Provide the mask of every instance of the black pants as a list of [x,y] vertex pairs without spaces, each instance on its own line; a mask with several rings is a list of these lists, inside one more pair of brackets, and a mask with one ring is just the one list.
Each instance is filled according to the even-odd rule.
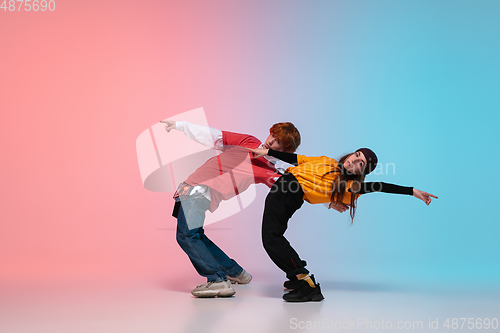
[[310,272],[305,268],[306,262],[300,259],[298,254],[291,246],[284,234],[287,229],[288,221],[296,211],[302,206],[304,193],[300,185],[294,176],[288,173],[280,177],[271,189],[266,198],[263,218],[262,231],[262,239],[265,250],[276,265],[287,274],[287,278],[292,279],[298,274],[306,274]]

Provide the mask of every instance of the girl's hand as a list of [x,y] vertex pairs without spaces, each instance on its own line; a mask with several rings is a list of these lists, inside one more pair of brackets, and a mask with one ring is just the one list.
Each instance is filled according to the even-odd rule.
[[247,149],[251,154],[253,158],[257,158],[265,156],[268,154],[269,149],[259,148],[253,149],[247,148]]
[[165,129],[168,132],[172,131],[171,130],[176,128],[176,126],[175,121],[171,121],[163,120],[159,122],[166,124]]
[[331,202],[330,203],[328,209],[332,208],[333,209],[341,213],[342,213],[349,209],[349,206],[343,203]]
[[414,188],[413,191],[413,196],[423,201],[428,205],[431,203],[431,197],[438,199],[438,197],[428,193]]

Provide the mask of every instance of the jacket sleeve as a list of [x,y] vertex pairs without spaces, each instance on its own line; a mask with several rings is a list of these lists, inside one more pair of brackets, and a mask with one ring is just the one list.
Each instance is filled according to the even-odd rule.
[[196,124],[190,123],[186,121],[175,121],[175,128],[180,131],[183,131],[188,138],[205,146],[210,148],[217,149],[221,149],[223,145],[223,136],[222,131],[209,127]]
[[297,154],[291,153],[281,152],[270,149],[269,150],[268,155],[279,159],[283,161],[296,166],[297,164],[298,166]]
[[[361,184],[361,188],[358,194],[363,194],[377,192],[389,193],[396,194],[413,195],[413,187],[407,187],[389,183],[379,182],[365,182]],[[352,192],[350,187],[349,192]]]
[[240,146],[250,148],[257,148],[261,145],[261,141],[255,137],[251,135],[232,132],[226,131],[222,131],[223,137],[223,144],[226,146]]

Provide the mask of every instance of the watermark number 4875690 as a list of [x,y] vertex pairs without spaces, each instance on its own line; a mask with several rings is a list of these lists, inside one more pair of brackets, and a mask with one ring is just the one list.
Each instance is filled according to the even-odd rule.
[[43,11],[54,11],[56,6],[55,0],[4,0],[1,5],[0,9],[2,9],[6,12],[7,11],[36,11],[34,12]]

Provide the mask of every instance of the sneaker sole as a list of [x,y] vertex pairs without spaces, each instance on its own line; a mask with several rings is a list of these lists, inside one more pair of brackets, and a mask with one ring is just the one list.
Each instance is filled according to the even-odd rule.
[[299,298],[293,299],[295,298],[290,299],[286,299],[285,296],[289,295],[287,294],[286,293],[283,297],[284,300],[288,302],[305,302],[314,301],[316,302],[324,300],[324,296],[322,294],[320,290],[319,292],[318,292],[314,294],[305,296],[301,298]]
[[318,302],[324,300],[324,299],[323,295],[319,294],[320,295],[314,295],[313,297],[309,298],[296,299],[288,300],[284,300],[287,302],[307,302],[311,301]]
[[199,298],[205,298],[224,297],[230,297],[234,295],[236,291],[232,290],[230,290],[224,291],[226,290],[218,291],[213,291],[209,290],[207,291],[191,292],[192,295]]
[[244,285],[249,283],[251,280],[251,278],[248,282],[244,282],[239,280],[233,280],[228,278],[229,281],[230,279],[231,284],[240,284]]

